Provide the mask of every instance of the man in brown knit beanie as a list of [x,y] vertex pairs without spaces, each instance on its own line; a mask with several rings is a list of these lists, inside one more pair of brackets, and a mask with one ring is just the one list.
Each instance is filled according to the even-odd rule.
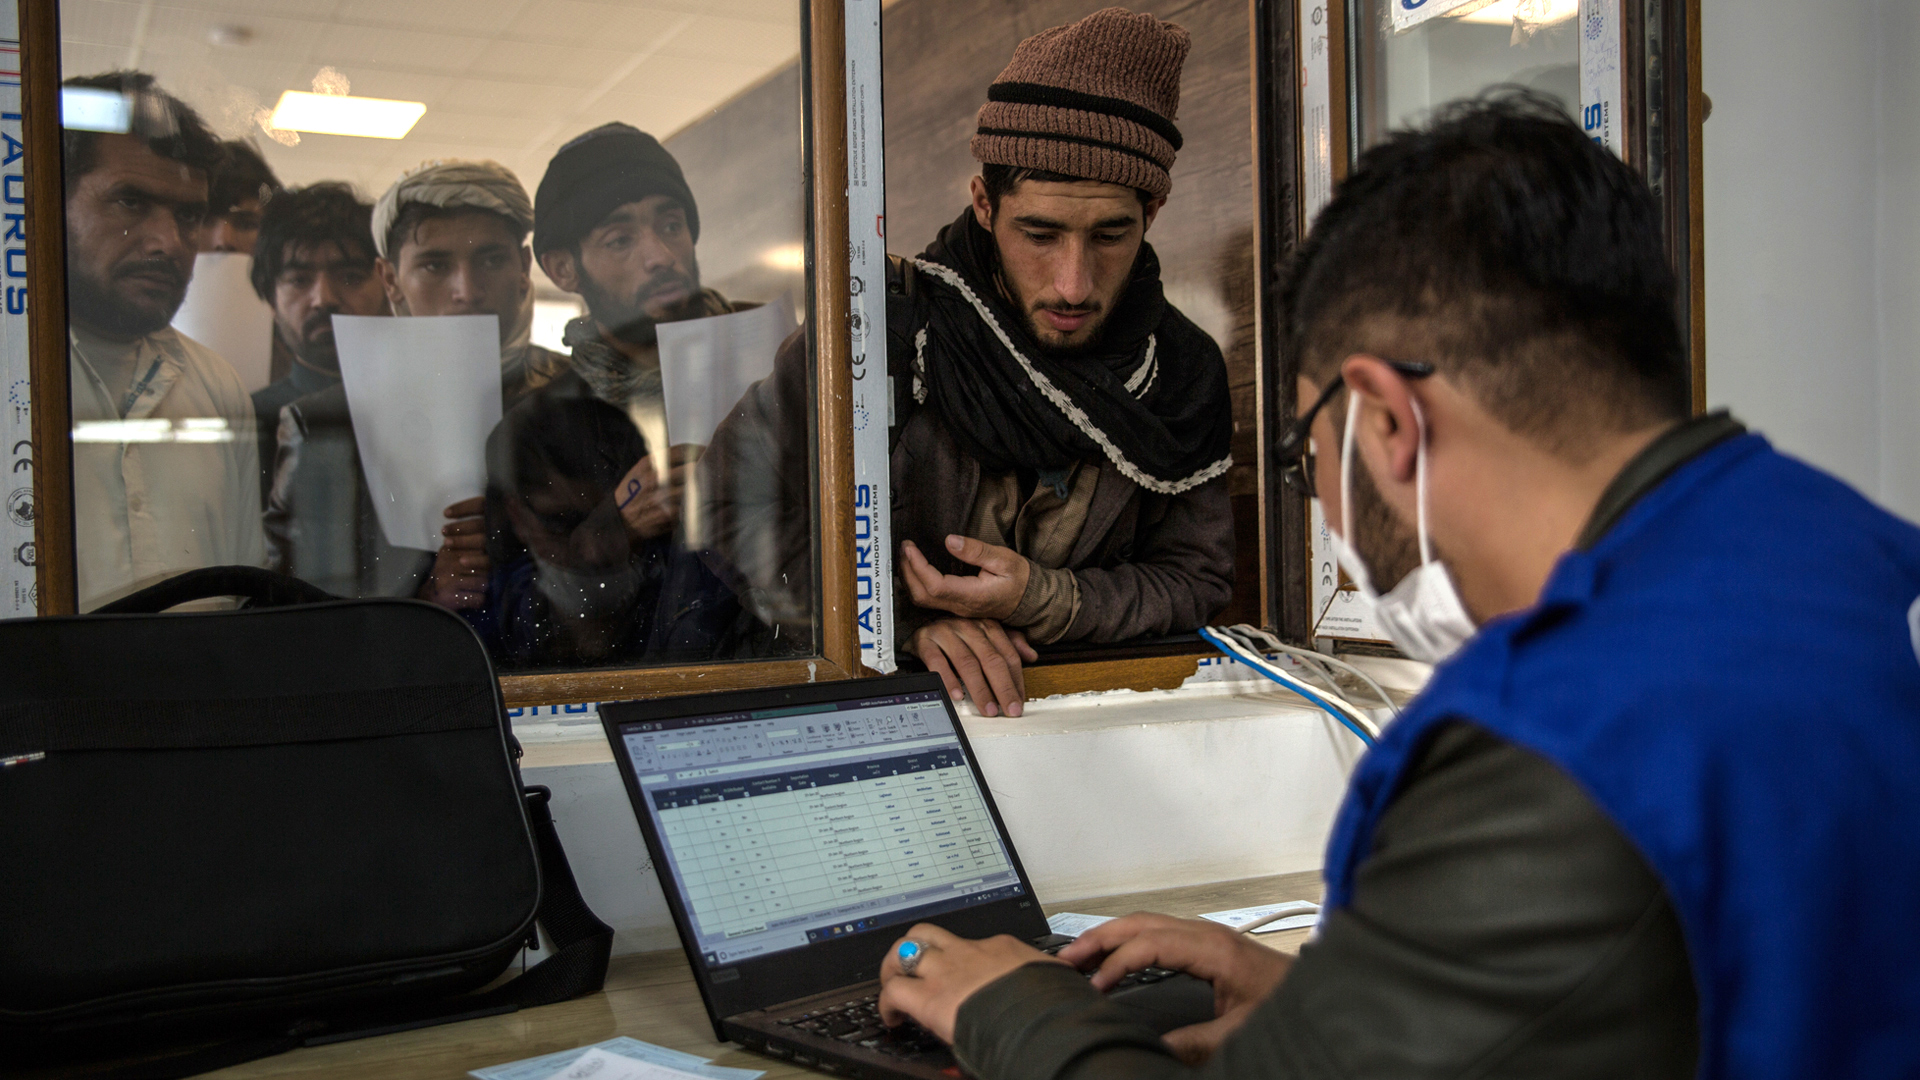
[[[1110,8],[1026,39],[988,91],[970,148],[982,165],[969,204],[916,260],[894,260],[889,279],[888,360],[893,389],[892,528],[900,539],[894,637],[986,716],[1021,714],[1024,662],[1038,658],[1030,643],[1105,642],[1195,629],[1229,601],[1233,575],[1233,530],[1226,482],[1232,421],[1225,365],[1217,344],[1164,299],[1156,255],[1143,238],[1172,188],[1180,73],[1190,42],[1186,30],[1150,15]],[[708,454],[740,478],[784,474],[779,535],[809,536],[806,433],[787,418],[807,416],[804,348],[792,344],[771,379],[741,403]],[[770,530],[766,520],[723,507],[714,513],[743,543]],[[798,551],[776,568],[790,581],[810,581]],[[748,589],[766,592],[778,574],[752,573]]]

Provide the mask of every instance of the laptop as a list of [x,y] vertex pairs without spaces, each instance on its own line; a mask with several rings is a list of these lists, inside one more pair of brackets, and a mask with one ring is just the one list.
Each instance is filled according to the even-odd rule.
[[[887,1030],[877,1018],[878,968],[886,950],[914,924],[926,920],[968,938],[1006,933],[1053,951],[1071,939],[1052,934],[938,675],[925,673],[603,705],[599,713],[716,1036],[767,1056],[843,1076],[947,1080],[960,1074],[947,1047],[915,1024]],[[1108,993],[1161,1032],[1214,1018],[1211,986],[1189,976],[1148,968]]]

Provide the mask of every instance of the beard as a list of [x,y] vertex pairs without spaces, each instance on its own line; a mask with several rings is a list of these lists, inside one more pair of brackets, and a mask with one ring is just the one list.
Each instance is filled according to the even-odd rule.
[[[619,297],[588,274],[582,265],[579,272],[580,293],[592,318],[610,334],[622,341],[635,346],[653,346],[657,340],[656,326],[660,323],[680,321],[705,315],[707,311],[701,291],[697,262],[689,258],[689,274],[667,269],[654,275],[630,298]],[[686,290],[687,297],[654,315],[647,310],[648,302],[655,296],[675,290]]]
[[[1103,343],[1106,327],[1112,311],[1105,305],[1069,305],[1061,303],[1036,303],[1029,306],[1025,313],[1030,334],[1047,352],[1060,357],[1073,357],[1091,354],[1097,351]],[[1078,313],[1085,312],[1089,306],[1093,309],[1088,324],[1076,332],[1076,341],[1062,342],[1060,332],[1045,324],[1042,312],[1051,310]]]
[[1360,465],[1356,456],[1351,487],[1353,530],[1356,536],[1345,538],[1365,564],[1375,589],[1382,595],[1389,592],[1420,564],[1417,536],[1414,529],[1399,520],[1380,494],[1367,469]]
[[331,326],[332,312],[316,312],[307,319],[298,338],[290,343],[296,356],[305,363],[331,371],[337,371],[339,367],[337,345]]
[[[68,275],[68,302],[71,316],[82,325],[116,336],[136,337],[157,332],[169,324],[183,302],[190,275],[169,259],[128,260],[114,267],[107,281],[103,281],[70,261]],[[170,294],[158,300],[135,299],[115,288],[116,283],[140,274],[160,275],[171,280]]]

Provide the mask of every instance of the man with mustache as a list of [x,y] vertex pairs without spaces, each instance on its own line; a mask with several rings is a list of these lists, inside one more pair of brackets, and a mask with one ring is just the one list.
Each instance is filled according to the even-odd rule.
[[[487,603],[473,620],[506,664],[602,664],[639,658],[702,658],[726,647],[746,624],[730,592],[684,549],[676,536],[693,447],[669,451],[655,327],[661,323],[714,316],[745,309],[701,285],[695,248],[700,226],[697,204],[676,159],[651,136],[617,121],[592,129],[561,146],[537,189],[534,206],[532,250],[550,281],[585,300],[587,314],[567,324],[570,368],[511,407],[489,441]],[[556,422],[582,444],[563,455],[553,451]]]
[[261,434],[261,460],[269,475],[263,476],[263,497],[271,478],[282,409],[295,400],[342,384],[331,319],[333,315],[389,315],[389,303],[375,270],[376,255],[370,230],[372,209],[345,183],[324,182],[280,192],[265,205],[253,248],[252,284],[257,294],[273,308],[276,338],[290,351],[293,363],[288,375],[253,394]]
[[270,566],[343,596],[411,596],[424,578],[430,555],[387,545],[367,493],[346,408],[332,321],[334,315],[387,316],[391,309],[375,268],[376,255],[371,230],[372,208],[347,183],[325,182],[281,192],[266,205],[255,250],[251,281],[257,293],[273,307],[276,333],[292,352],[294,364],[288,376],[253,395],[261,426],[264,459],[273,464],[267,479],[265,521]]
[[[888,283],[888,363],[893,390],[892,525],[899,544],[894,637],[985,715],[1020,715],[1024,694],[1022,663],[1038,658],[1029,642],[1103,642],[1196,629],[1230,600],[1233,575],[1233,528],[1226,479],[1232,423],[1225,365],[1217,344],[1164,299],[1156,256],[1143,238],[1167,200],[1180,135],[1174,124],[1189,34],[1175,24],[1113,7],[1025,40],[988,92],[970,148],[982,166],[966,209]],[[806,349],[796,338],[775,370],[723,424],[706,459],[724,495],[762,475],[778,478],[777,512],[736,503],[714,510],[716,536],[728,547],[751,551],[752,535],[809,536]],[[792,544],[777,565],[746,563],[755,587],[774,592],[780,579],[803,581],[804,552]]]
[[150,74],[119,72],[67,81],[67,88],[119,96],[125,105],[126,131],[114,133],[67,128],[63,134],[67,233],[69,334],[78,600],[83,612],[180,571],[212,565],[257,564],[264,558],[258,506],[259,469],[251,406],[241,380],[226,361],[168,326],[184,299],[208,206],[208,178],[223,156],[218,142],[193,110],[156,87]]

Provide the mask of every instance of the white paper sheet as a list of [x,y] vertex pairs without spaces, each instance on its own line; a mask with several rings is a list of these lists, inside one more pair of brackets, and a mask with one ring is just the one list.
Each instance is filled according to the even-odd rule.
[[595,1047],[569,1065],[551,1074],[550,1080],[698,1080],[697,1074],[612,1053]]
[[668,435],[672,445],[709,444],[714,431],[752,384],[771,373],[778,345],[797,328],[790,304],[785,296],[754,309],[720,316],[658,324],[657,334]]
[[235,369],[249,393],[265,387],[270,379],[273,315],[271,307],[256,295],[250,281],[252,257],[243,253],[199,253],[185,299],[172,321],[172,327],[222,356]]
[[340,364],[363,471],[385,538],[393,546],[436,551],[447,505],[483,494],[485,475],[485,440],[503,416],[497,316],[373,317],[335,315],[333,325]]
[[1302,900],[1203,914],[1201,918],[1237,928],[1269,915],[1287,912],[1296,913],[1261,926],[1252,931],[1255,935],[1284,930],[1310,927],[1318,921],[1319,905]]
[[1075,913],[1061,912],[1048,917],[1049,930],[1053,933],[1076,938],[1088,930],[1110,920],[1114,917],[1088,915]]
[[626,1037],[622,1036],[602,1042],[500,1065],[471,1070],[467,1074],[475,1080],[546,1080],[558,1070],[570,1066],[591,1050],[597,1050],[682,1071],[707,1080],[755,1080],[765,1074],[761,1071],[712,1065],[704,1058]]

